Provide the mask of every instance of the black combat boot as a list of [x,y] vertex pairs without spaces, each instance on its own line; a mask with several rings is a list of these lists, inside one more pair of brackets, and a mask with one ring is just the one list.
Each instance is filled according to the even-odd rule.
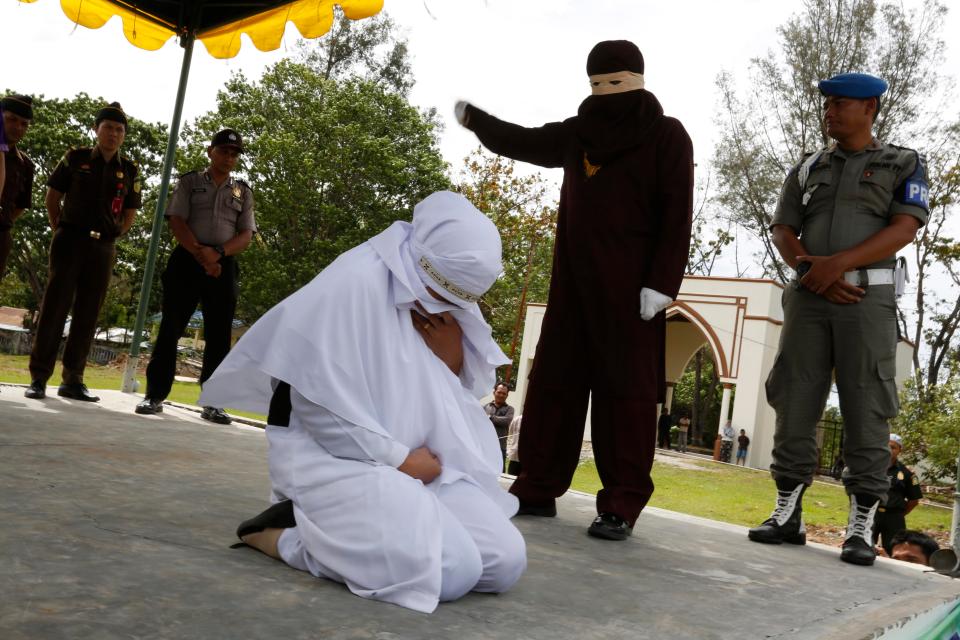
[[750,529],[748,533],[749,540],[770,544],[777,544],[788,543],[798,545],[804,545],[806,541],[805,528],[802,518],[802,496],[806,488],[805,484],[789,480],[777,480],[777,500],[776,507],[770,517],[757,527]]
[[872,565],[877,555],[872,544],[874,519],[880,501],[878,497],[867,494],[860,493],[850,495],[850,507],[848,523],[844,542],[842,546],[841,560],[848,563],[859,565]]

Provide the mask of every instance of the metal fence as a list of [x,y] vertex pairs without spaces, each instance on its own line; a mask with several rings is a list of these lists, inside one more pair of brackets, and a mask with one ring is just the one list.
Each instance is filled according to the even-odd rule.
[[817,473],[839,479],[844,465],[843,458],[843,422],[823,420],[817,423],[816,437],[818,452],[818,464]]

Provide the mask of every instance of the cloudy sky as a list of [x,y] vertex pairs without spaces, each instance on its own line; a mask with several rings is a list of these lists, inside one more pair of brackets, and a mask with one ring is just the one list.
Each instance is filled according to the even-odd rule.
[[[646,59],[647,88],[657,94],[668,113],[682,120],[692,135],[699,160],[709,158],[714,140],[712,119],[717,100],[714,81],[723,68],[742,75],[751,58],[777,46],[776,28],[802,7],[800,0],[674,0],[670,3],[635,0],[385,0],[385,10],[394,17],[409,38],[417,83],[411,99],[422,107],[436,106],[448,123],[441,145],[447,160],[457,165],[474,143],[474,137],[457,126],[451,115],[454,100],[463,97],[502,117],[524,124],[538,124],[572,115],[587,91],[584,66],[586,54],[598,40],[624,38],[638,43]],[[181,51],[173,39],[159,52],[145,52],[126,44],[118,18],[96,31],[74,26],[62,13],[56,0],[39,0],[33,4],[0,0],[0,21],[5,31],[0,46],[3,58],[2,84],[24,92],[66,97],[81,91],[121,101],[128,112],[146,120],[169,122],[180,67]],[[239,57],[225,61],[212,59],[200,45],[195,52],[185,109],[187,121],[213,107],[216,92],[232,71],[241,70],[251,78],[292,50],[298,34],[290,27],[280,50],[263,54],[245,40]],[[960,33],[960,7],[952,13],[943,33]],[[950,67],[960,72],[960,44],[948,51]]]
[[[637,43],[645,56],[647,88],[656,93],[667,113],[681,119],[692,136],[700,174],[707,171],[715,139],[714,115],[718,99],[714,83],[719,71],[729,70],[744,82],[750,59],[778,46],[777,27],[802,8],[802,0],[673,0],[669,3],[640,0],[385,0],[385,8],[409,39],[416,85],[410,98],[422,108],[436,107],[447,124],[440,140],[444,157],[456,168],[477,143],[474,135],[458,126],[452,116],[453,102],[463,97],[501,117],[521,124],[534,125],[571,116],[588,91],[584,67],[587,54],[596,41],[627,38]],[[2,86],[50,97],[68,97],[82,91],[120,101],[128,112],[142,119],[169,123],[183,53],[173,39],[158,52],[143,51],[126,43],[118,17],[98,31],[74,26],[62,13],[58,0],[39,0],[33,4],[0,0]],[[293,49],[299,34],[290,25],[280,51],[260,53],[245,39],[239,56],[227,61],[212,59],[200,44],[195,51],[184,114],[186,122],[214,107],[216,92],[234,70],[253,78]],[[960,78],[960,44],[948,41],[946,73]],[[960,6],[954,6],[942,34],[960,33]],[[546,178],[557,183],[561,176],[556,170],[543,172]],[[907,7],[918,6],[921,0],[904,0]]]

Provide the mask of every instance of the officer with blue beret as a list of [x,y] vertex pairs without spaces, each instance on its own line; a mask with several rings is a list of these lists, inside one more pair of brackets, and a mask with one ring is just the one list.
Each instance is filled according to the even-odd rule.
[[807,156],[788,173],[770,229],[774,243],[786,263],[796,270],[796,279],[783,292],[784,320],[778,354],[766,383],[767,400],[777,413],[771,470],[778,492],[776,507],[770,518],[748,533],[756,542],[805,544],[801,500],[817,466],[816,427],[835,376],[844,423],[844,484],[850,500],[849,518],[841,555],[843,562],[872,565],[875,558],[872,536],[873,519],[890,486],[886,473],[890,460],[888,420],[898,413],[895,379],[897,331],[896,299],[903,282],[903,272],[897,268],[897,251],[909,244],[928,217],[928,186],[924,159],[915,150],[878,141],[871,132],[888,85],[883,79],[863,73],[842,73],[817,84],[823,97],[823,127],[833,143]]

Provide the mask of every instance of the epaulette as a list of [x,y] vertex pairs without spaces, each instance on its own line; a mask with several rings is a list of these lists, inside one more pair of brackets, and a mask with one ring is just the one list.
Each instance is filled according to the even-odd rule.
[[900,150],[905,151],[912,152],[916,153],[917,151],[915,149],[903,146],[887,143],[887,146]]
[[189,171],[178,176],[178,180],[182,179],[185,177],[195,174],[199,173],[198,171],[194,170],[193,171]]
[[82,154],[86,154],[86,159],[89,159],[90,155],[92,152],[92,147],[70,147],[64,154],[60,161],[68,166],[75,160],[83,160]]
[[252,191],[252,189],[249,185],[248,183],[243,180],[238,178],[234,178],[235,182],[236,182],[242,185],[248,189]]

